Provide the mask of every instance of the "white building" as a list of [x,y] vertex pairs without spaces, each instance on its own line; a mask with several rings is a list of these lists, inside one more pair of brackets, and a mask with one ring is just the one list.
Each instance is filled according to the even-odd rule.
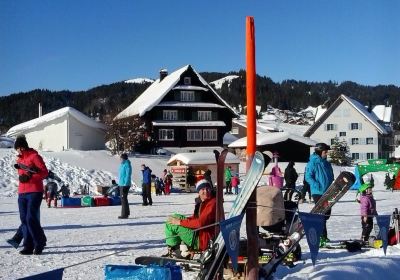
[[77,110],[70,107],[63,108],[49,113],[37,118],[17,125],[9,129],[6,136],[14,137],[24,134],[30,147],[38,150],[49,151],[60,151],[68,149],[83,150],[91,150],[104,149],[105,145],[105,139],[106,125],[93,120]]
[[337,135],[340,140],[346,140],[349,146],[351,155],[353,160],[362,160],[382,158],[387,158],[392,156],[394,150],[393,141],[392,118],[392,106],[379,105],[370,110],[355,100],[342,94],[331,106],[316,119],[314,124],[305,132],[304,136],[312,139],[318,142],[323,142],[331,145],[333,140]]

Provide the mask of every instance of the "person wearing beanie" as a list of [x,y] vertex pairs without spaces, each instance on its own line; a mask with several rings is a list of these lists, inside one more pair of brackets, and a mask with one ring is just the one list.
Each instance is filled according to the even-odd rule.
[[151,179],[152,171],[149,167],[144,164],[142,164],[141,167],[143,180],[142,181],[142,196],[143,202],[142,204],[143,206],[152,205],[151,188]]
[[120,219],[125,219],[129,217],[130,213],[129,205],[128,200],[128,195],[131,184],[131,180],[132,170],[131,163],[128,158],[128,154],[124,153],[120,155],[120,159],[121,163],[119,169],[119,176],[118,185],[120,190],[121,200],[121,215],[117,217]]
[[[330,146],[324,143],[317,143],[315,148],[315,152],[311,155],[306,167],[306,171],[305,178],[310,185],[311,195],[314,202],[317,203],[322,196],[326,191],[333,181],[334,177],[333,170],[331,164],[327,160],[328,151],[330,150]],[[325,215],[325,221],[324,225],[323,232],[320,239],[320,247],[325,246],[326,242],[330,241],[328,238],[327,233],[326,222],[329,218],[331,213],[331,208]]]
[[48,171],[42,158],[37,151],[29,147],[25,137],[24,136],[20,136],[15,140],[14,147],[18,154],[17,157],[17,163],[14,165],[17,170],[19,176],[18,197],[18,203],[23,235],[23,248],[19,253],[23,255],[42,254],[42,252],[46,243],[46,238],[40,223],[40,206],[42,201],[43,191],[43,181],[48,175]]
[[[212,196],[212,188],[210,184],[207,180],[203,179],[197,182],[196,187],[201,203],[198,212],[189,217],[178,214],[174,214],[169,217],[165,225],[166,241],[168,248],[168,253],[162,256],[183,258],[181,257],[187,257],[180,248],[181,242],[190,250],[198,250],[203,251],[207,248],[209,240],[213,239],[215,235],[215,226],[208,226],[214,224],[216,219],[216,198]],[[194,229],[200,229],[197,231]]]

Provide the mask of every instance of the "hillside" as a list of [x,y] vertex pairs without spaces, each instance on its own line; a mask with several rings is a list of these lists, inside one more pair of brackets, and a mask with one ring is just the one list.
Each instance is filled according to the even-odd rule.
[[[43,107],[43,115],[66,106],[71,106],[93,118],[98,118],[107,124],[114,116],[125,108],[137,98],[151,83],[151,79],[139,78],[96,87],[85,91],[72,92],[67,90],[63,91],[51,91],[44,89],[36,89],[28,92],[12,94],[8,96],[0,97],[0,134],[5,132],[11,127],[15,125],[37,117],[37,107],[40,102]],[[341,93],[359,100],[366,105],[389,104],[393,105],[395,128],[399,129],[400,123],[400,88],[392,85],[365,86],[350,82],[338,84],[332,81],[324,82],[315,82],[287,80],[277,84],[265,76],[257,76],[257,104],[261,106],[261,111],[266,111],[269,106],[282,110],[289,110],[297,112],[309,106],[315,107],[324,103],[328,105],[336,99]],[[245,71],[241,70],[237,72],[222,73],[208,72],[200,73],[217,91],[231,105],[238,108],[243,106],[246,102],[245,81]]]

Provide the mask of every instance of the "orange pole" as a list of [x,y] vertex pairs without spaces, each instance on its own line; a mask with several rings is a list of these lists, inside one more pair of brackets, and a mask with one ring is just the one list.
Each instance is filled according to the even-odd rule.
[[[246,17],[246,86],[247,108],[247,160],[246,164],[247,170],[249,169],[256,150],[256,103],[255,105],[256,97],[256,78],[255,55],[255,34],[254,17]],[[248,258],[247,269],[247,279],[252,280],[258,279],[258,272],[259,268],[258,259],[258,237],[256,221],[257,220],[256,205],[256,191],[254,191],[249,200],[248,205],[249,206],[246,210],[246,220],[247,242],[247,254]]]

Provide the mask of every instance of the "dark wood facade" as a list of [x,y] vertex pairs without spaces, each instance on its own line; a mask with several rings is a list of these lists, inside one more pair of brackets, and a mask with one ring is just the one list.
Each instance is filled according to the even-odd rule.
[[229,107],[220,99],[209,85],[202,82],[199,78],[197,73],[189,66],[187,70],[183,72],[178,83],[166,94],[162,100],[142,117],[145,120],[149,135],[154,139],[159,147],[190,147],[213,146],[223,146],[223,135],[231,130],[232,122],[232,117],[237,117],[233,109]]

